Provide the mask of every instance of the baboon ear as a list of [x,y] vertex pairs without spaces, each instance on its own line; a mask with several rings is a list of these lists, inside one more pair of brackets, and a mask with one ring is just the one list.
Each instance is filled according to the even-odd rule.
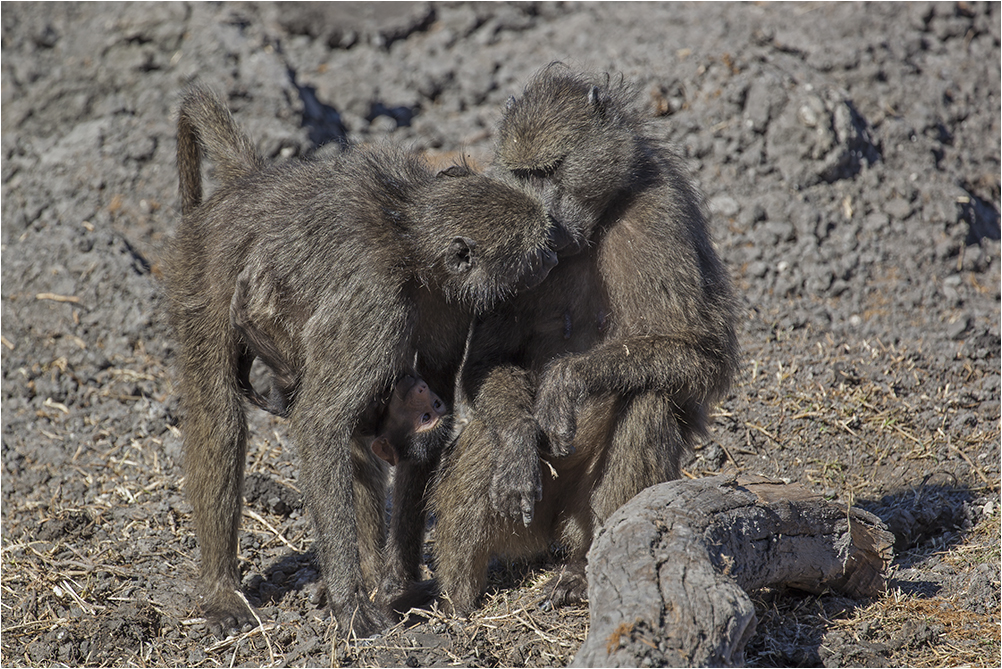
[[474,249],[476,244],[473,240],[463,237],[456,237],[451,243],[447,252],[446,265],[449,271],[456,274],[468,271],[474,263]]
[[599,86],[593,86],[589,89],[588,96],[588,103],[599,111],[602,107],[601,92]]
[[589,89],[588,96],[588,103],[599,117],[605,118],[607,113],[607,99],[603,97],[601,89],[597,86],[593,86]]
[[466,164],[457,164],[456,165],[452,165],[438,172],[436,177],[464,177],[469,176],[474,173]]

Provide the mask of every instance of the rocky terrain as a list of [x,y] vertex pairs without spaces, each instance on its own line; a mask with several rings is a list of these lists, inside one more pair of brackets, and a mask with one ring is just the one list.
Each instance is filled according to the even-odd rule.
[[853,503],[881,517],[897,538],[886,596],[869,602],[772,590],[754,593],[759,626],[745,657],[750,666],[1000,666],[1000,11],[998,3],[780,4],[482,3],[288,4],[198,3],[3,3],[2,16],[2,653],[3,666],[438,665],[547,666],[568,664],[587,633],[587,607],[540,609],[540,587],[560,556],[530,564],[497,563],[483,607],[468,621],[430,611],[372,640],[337,641],[323,607],[309,526],[296,485],[296,457],[283,420],[254,412],[241,551],[246,593],[262,614],[264,627],[220,642],[205,634],[195,600],[197,548],[186,501],[171,366],[174,348],[163,317],[158,264],[163,245],[179,220],[174,125],[178,93],[196,77],[220,93],[265,155],[274,160],[295,159],[347,141],[407,145],[439,165],[464,155],[483,167],[491,161],[494,128],[505,100],[551,60],[623,77],[638,87],[656,131],[673,141],[708,200],[716,242],[741,293],[743,369],[729,397],[717,408],[712,432],[684,466],[692,478],[731,469],[799,482],[831,499]]

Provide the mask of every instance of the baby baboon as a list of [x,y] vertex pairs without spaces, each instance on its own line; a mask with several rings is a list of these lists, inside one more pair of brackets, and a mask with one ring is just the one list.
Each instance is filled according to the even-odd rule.
[[412,453],[426,453],[431,451],[434,444],[442,441],[434,432],[446,423],[441,419],[447,412],[446,406],[422,378],[406,375],[395,386],[390,399],[384,410],[371,445],[372,452],[394,467],[401,460],[413,457]]
[[[416,574],[421,540],[411,537],[390,546],[387,559],[381,556],[385,494],[383,469],[355,433],[372,400],[384,397],[403,372],[415,371],[450,402],[472,315],[523,287],[538,285],[556,263],[553,227],[539,199],[510,178],[481,176],[459,167],[437,175],[416,157],[386,148],[354,148],[330,159],[264,166],[219,99],[198,86],[183,95],[178,124],[178,162],[183,216],[164,262],[168,305],[178,344],[179,390],[182,403],[187,495],[192,506],[201,553],[204,612],[213,633],[240,627],[253,619],[239,595],[237,548],[247,431],[243,380],[254,355],[231,321],[231,307],[238,292],[247,323],[267,335],[290,377],[275,391],[288,400],[294,385],[294,399],[288,407],[291,430],[301,457],[301,482],[317,533],[314,545],[333,613],[345,633],[351,625],[357,635],[369,635],[389,624],[389,612],[367,596],[378,579],[389,584]],[[435,461],[433,452],[426,459],[398,463],[394,495],[415,500],[393,522],[424,529],[424,481]],[[203,204],[200,171],[203,150],[215,162],[220,186]]]
[[647,486],[679,477],[681,456],[705,429],[708,408],[726,393],[737,366],[734,299],[728,276],[712,245],[702,201],[674,155],[646,131],[633,94],[621,83],[573,73],[558,65],[546,68],[528,83],[521,98],[510,100],[499,127],[494,171],[511,174],[539,190],[553,218],[572,225],[573,241],[544,285],[503,305],[477,322],[462,375],[463,393],[471,400],[473,419],[444,458],[433,487],[431,505],[437,520],[435,552],[438,583],[460,614],[470,611],[483,589],[490,556],[520,557],[544,551],[556,540],[569,549],[570,563],[552,585],[551,599],[558,604],[586,596],[585,557],[596,528],[617,508]]
[[[448,435],[435,433],[439,429],[451,431],[451,425],[442,419],[448,412],[445,404],[423,379],[405,373],[396,384],[388,400],[384,401],[373,400],[367,411],[359,420],[356,430],[360,435],[369,439],[373,453],[393,467],[402,459],[410,459],[420,453],[419,460]],[[293,397],[296,380],[289,367],[278,355],[271,342],[250,327],[238,327],[237,331],[249,342],[268,344],[267,353],[259,356],[256,346],[248,344],[251,352],[262,359],[272,372],[271,385],[268,395],[262,395],[251,384],[248,373],[241,369],[238,379],[244,394],[254,405],[276,415],[287,417]]]

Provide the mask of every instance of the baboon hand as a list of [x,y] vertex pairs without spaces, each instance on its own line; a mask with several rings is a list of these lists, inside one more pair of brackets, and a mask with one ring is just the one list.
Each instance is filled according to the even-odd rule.
[[535,503],[542,498],[541,474],[539,458],[533,453],[532,457],[518,459],[507,463],[499,462],[494,471],[489,492],[490,501],[495,510],[502,516],[516,521],[520,518],[526,528],[531,524],[534,514]]
[[489,491],[490,501],[496,512],[502,516],[516,521],[520,518],[527,528],[533,519],[535,503],[542,498],[542,490],[540,464],[538,455],[539,429],[534,420],[530,418],[512,423],[499,433],[495,446],[496,459]]
[[575,453],[573,443],[577,427],[576,420],[579,409],[586,395],[573,371],[570,360],[565,358],[554,363],[547,369],[540,383],[537,393],[535,409],[535,419],[549,441],[549,453],[556,457],[563,457]]

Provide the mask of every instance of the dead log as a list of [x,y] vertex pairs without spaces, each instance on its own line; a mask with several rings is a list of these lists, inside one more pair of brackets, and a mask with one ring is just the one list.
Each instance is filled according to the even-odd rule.
[[571,666],[743,666],[745,645],[755,631],[756,617],[747,592],[765,587],[789,586],[814,593],[834,591],[854,597],[875,597],[885,590],[884,572],[891,558],[894,538],[877,517],[862,510],[827,501],[796,484],[785,484],[758,477],[719,476],[701,479],[673,481],[643,491],[611,516],[596,538],[588,557],[590,630]]

